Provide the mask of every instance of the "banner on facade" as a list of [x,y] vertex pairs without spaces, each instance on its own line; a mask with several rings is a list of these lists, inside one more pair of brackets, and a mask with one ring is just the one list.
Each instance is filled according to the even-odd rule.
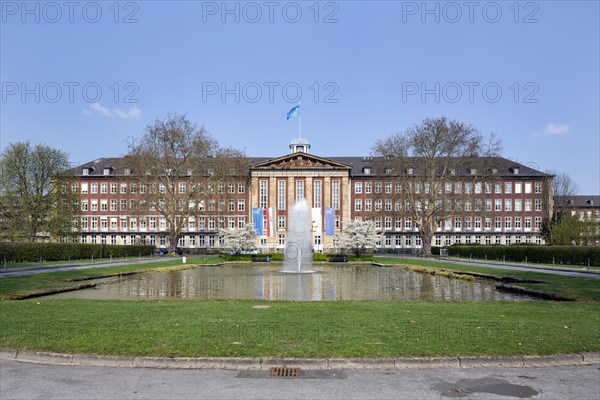
[[273,208],[267,208],[265,209],[266,213],[267,231],[267,236],[271,237],[274,236],[274,227],[275,213],[275,209]]
[[253,218],[254,228],[257,236],[262,236],[263,234],[263,218],[262,220],[263,213],[263,209],[261,208],[253,208],[252,210],[253,214]]
[[335,231],[335,209],[333,208],[325,208],[325,234],[328,236],[333,236]]

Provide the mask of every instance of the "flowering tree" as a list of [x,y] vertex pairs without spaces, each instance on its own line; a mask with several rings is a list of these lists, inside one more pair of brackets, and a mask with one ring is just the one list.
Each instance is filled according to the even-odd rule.
[[381,235],[376,230],[374,222],[370,220],[366,221],[355,219],[346,224],[343,232],[335,236],[334,241],[338,243],[340,249],[350,251],[358,256],[365,253],[369,249],[374,249]]
[[235,254],[239,254],[243,251],[253,249],[256,245],[256,238],[254,229],[251,224],[246,224],[244,228],[239,230],[233,229],[229,229],[221,230],[219,233],[223,240],[222,248]]

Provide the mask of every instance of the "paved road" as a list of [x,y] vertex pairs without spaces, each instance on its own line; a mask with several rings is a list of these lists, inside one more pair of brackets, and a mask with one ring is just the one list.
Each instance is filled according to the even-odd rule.
[[108,267],[111,266],[141,264],[169,261],[175,259],[181,259],[174,257],[170,258],[166,257],[164,258],[155,258],[133,259],[127,261],[111,262],[83,263],[85,264],[64,264],[39,267],[32,267],[14,268],[0,269],[0,278],[3,277],[29,275],[61,271]]
[[524,398],[539,399],[600,399],[600,365],[548,367],[540,368],[498,368],[398,370],[361,370],[301,371],[301,378],[286,378],[270,377],[267,371],[189,370],[179,370],[46,365],[22,363],[16,361],[0,360],[0,399],[257,399],[450,399],[454,398],[473,399],[506,399]]
[[[493,261],[488,261],[490,262],[480,260],[472,261],[461,259],[458,260],[450,258],[435,258],[425,258],[425,260],[464,265],[470,265],[489,268],[535,272],[564,276],[583,277],[587,278],[600,279],[600,270],[593,269],[591,270],[578,269],[574,268],[550,267],[533,265],[524,266],[526,265],[515,263],[504,263]],[[389,257],[403,258],[409,261],[412,259],[424,259],[419,257],[403,256],[398,256],[390,255]]]

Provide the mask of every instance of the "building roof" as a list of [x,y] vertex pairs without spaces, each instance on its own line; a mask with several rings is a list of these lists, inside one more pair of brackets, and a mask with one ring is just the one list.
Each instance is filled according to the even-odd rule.
[[557,206],[562,206],[575,208],[579,209],[584,208],[600,208],[600,196],[596,195],[574,195],[572,196],[554,196],[554,201]]
[[[526,165],[500,157],[474,157],[464,164],[464,169],[456,172],[456,176],[466,176],[471,175],[469,169],[474,168],[481,173],[484,170],[486,175],[491,166],[497,170],[495,175],[503,177],[551,177],[551,175],[541,172]],[[382,158],[369,156],[323,157],[305,153],[306,157],[325,161],[329,160],[336,164],[352,167],[349,174],[353,177],[386,176],[385,171],[381,170],[383,167]],[[88,176],[104,176],[104,168],[111,168],[111,176],[125,176],[127,168],[125,157],[114,157],[110,158],[101,158],[86,163],[71,169],[74,176],[84,176],[83,169],[88,169]],[[292,155],[287,155],[276,157],[247,157],[246,160],[249,166],[261,165],[280,160]],[[420,158],[413,157],[409,163],[411,168],[414,168],[414,175],[419,176],[419,167],[422,163]],[[594,204],[600,203],[595,199]]]

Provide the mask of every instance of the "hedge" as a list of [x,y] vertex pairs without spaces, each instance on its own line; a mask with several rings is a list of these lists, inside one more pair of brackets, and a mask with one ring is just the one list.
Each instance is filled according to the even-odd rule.
[[[501,260],[520,262],[526,261],[536,263],[575,265],[594,266],[600,266],[600,246],[552,246],[530,245],[476,245],[454,245],[447,247],[449,256],[471,257],[480,259]],[[435,248],[436,253],[439,254],[439,248]]]
[[130,245],[126,246],[120,245],[86,244],[70,243],[31,243],[9,242],[0,242],[0,262],[5,261],[11,263],[28,262],[51,261],[61,261],[87,259],[109,258],[111,256],[116,258],[128,256],[151,255],[155,252],[155,247],[147,245]]

